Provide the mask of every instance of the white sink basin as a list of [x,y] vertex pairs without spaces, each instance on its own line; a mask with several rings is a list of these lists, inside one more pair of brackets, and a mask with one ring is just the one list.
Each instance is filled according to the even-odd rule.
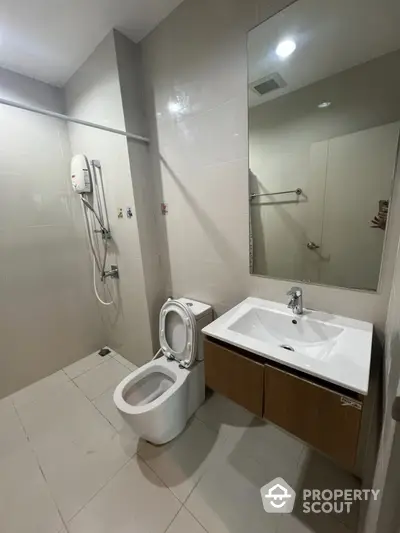
[[372,340],[372,324],[330,314],[306,309],[303,315],[295,315],[283,304],[255,298],[248,298],[202,330],[205,334],[270,359],[303,371],[362,394],[367,394],[368,388]]
[[258,307],[252,307],[229,326],[230,330],[255,339],[276,345],[283,348],[315,358],[326,359],[332,351],[337,339],[344,331],[343,327],[324,323],[309,316],[305,315],[298,317],[291,314]]

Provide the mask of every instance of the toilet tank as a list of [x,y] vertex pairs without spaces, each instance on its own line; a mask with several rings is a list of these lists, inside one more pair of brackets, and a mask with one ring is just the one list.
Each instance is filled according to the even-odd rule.
[[179,298],[177,300],[185,304],[190,308],[196,319],[197,327],[197,336],[198,346],[196,360],[203,361],[204,359],[203,335],[201,331],[204,327],[213,321],[213,310],[211,306],[207,304],[186,298]]

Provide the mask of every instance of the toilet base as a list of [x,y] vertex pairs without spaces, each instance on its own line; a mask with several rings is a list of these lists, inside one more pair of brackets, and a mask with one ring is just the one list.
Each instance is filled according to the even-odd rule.
[[167,368],[175,369],[179,369],[179,373],[185,373],[184,383],[167,402],[162,405],[141,414],[128,414],[119,410],[119,414],[136,435],[149,442],[155,445],[162,445],[176,438],[185,428],[188,421],[205,400],[205,387],[204,362],[197,362],[194,366],[189,369],[179,368],[179,364],[175,361],[168,361],[165,357],[161,357],[158,362]]

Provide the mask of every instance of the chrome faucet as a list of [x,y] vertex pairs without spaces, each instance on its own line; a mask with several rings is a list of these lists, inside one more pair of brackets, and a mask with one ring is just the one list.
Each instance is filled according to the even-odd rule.
[[303,314],[303,308],[302,289],[299,287],[292,287],[287,293],[287,295],[291,297],[291,298],[288,304],[288,308],[292,309],[293,313],[297,315],[299,315]]

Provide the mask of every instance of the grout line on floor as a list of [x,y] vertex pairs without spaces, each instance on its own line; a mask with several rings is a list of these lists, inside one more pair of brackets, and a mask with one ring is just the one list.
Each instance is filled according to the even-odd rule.
[[[110,355],[111,357],[125,367],[132,372],[134,371],[127,365],[135,365],[138,369],[139,367],[139,366],[126,359],[126,358],[117,352],[113,350],[113,354]],[[125,360],[127,363],[126,365],[118,360],[117,358],[116,360],[116,356],[118,356]]]
[[[141,457],[141,456],[137,451],[136,455],[140,461],[142,461],[154,474],[157,478],[168,491],[172,494],[176,501],[180,504],[180,508],[178,511],[182,508],[184,504],[179,500],[179,499],[160,477],[158,473],[149,465],[145,459]],[[171,525],[172,521],[171,521],[167,528]],[[136,449],[139,449],[139,445],[138,443],[138,448]],[[174,519],[177,516],[175,515]]]
[[88,397],[85,393],[78,385],[73,378],[71,381],[72,383],[79,391],[84,397],[85,399],[89,401],[92,406],[101,414],[103,418],[105,418],[110,425],[111,425],[113,430],[116,431],[115,427],[111,424],[109,420],[102,414],[94,403],[95,400],[99,398],[102,394],[104,394],[113,388],[114,387],[111,387],[99,395],[92,399]]
[[185,509],[192,517],[201,527],[206,533],[208,533],[208,531],[205,527],[196,517],[186,506],[185,503],[183,506]]
[[[122,471],[129,463],[134,460],[135,456],[136,456],[148,466],[152,471],[165,488],[169,490],[175,499],[179,502],[180,506],[179,510],[174,517],[174,520],[180,510],[183,506],[183,505],[172,492],[159,477],[155,471],[147,465],[141,457],[136,453],[133,456],[128,458],[127,460],[96,492],[67,522],[67,531],[69,531],[68,527],[68,523],[70,523],[84,508],[88,506],[93,499]],[[171,525],[172,521],[171,521],[165,531],[167,530],[170,525]]]
[[[26,437],[29,445],[29,447],[35,458],[38,467],[44,480],[51,499],[53,502],[61,521],[61,522],[68,532],[67,526],[55,499],[54,499],[52,490],[47,480],[46,476],[40,463],[39,458],[29,436],[29,435],[25,427],[17,409],[12,401],[13,407]],[[58,530],[61,531],[63,530]]]
[[[208,466],[200,476],[198,480],[197,480],[188,494],[182,502],[171,489],[163,480],[161,480],[164,485],[169,489],[177,500],[184,506],[190,496],[199,483],[203,478],[206,473],[208,473],[209,469],[214,465],[211,462]],[[145,458],[141,456],[139,444],[138,443],[137,452],[137,456],[155,473],[158,478],[160,477],[154,468],[149,464]],[[210,428],[200,420],[196,419],[203,425],[210,431],[211,431],[218,435],[214,428]],[[225,442],[228,437],[223,437],[221,442]],[[187,425],[186,427],[183,431],[187,430]],[[195,415],[192,416],[195,418]]]
[[[73,378],[69,378],[70,380],[74,382],[79,378],[92,371],[109,361],[112,360],[116,363],[122,367],[127,369],[130,370],[128,367],[117,360],[113,357],[111,356],[110,355],[111,359],[106,359],[102,361],[93,367],[83,372],[77,376]],[[90,398],[88,398],[91,402]]]
[[[84,371],[73,378],[70,378],[66,373],[64,369],[68,367],[65,367],[62,369],[66,375],[68,376],[71,381],[74,381],[84,375],[91,371],[92,371],[102,365],[106,362],[110,360],[111,359],[104,359],[99,362],[99,363],[92,367]],[[83,358],[82,359],[77,361],[77,362],[82,360]]]
[[[50,496],[61,519],[63,525],[68,533],[69,530],[67,521],[65,521],[55,500],[50,486],[43,470],[36,452],[32,444],[28,434],[17,409],[12,400],[11,401],[12,405],[26,437],[30,448],[35,457],[39,469],[47,486]],[[136,455],[136,451],[132,456],[129,456],[123,464],[96,492],[68,521],[70,521],[99,493],[134,457]],[[118,433],[114,427],[106,417],[97,409],[92,400],[89,399],[72,379],[67,376],[69,380],[93,406],[109,424],[114,432],[114,435]]]
[[[73,520],[99,493],[110,483],[129,462],[133,460],[136,454],[136,452],[132,457],[128,457],[127,459],[119,469],[100,487],[89,499],[85,504],[80,507],[78,511],[73,514],[68,520],[67,524]],[[69,531],[68,527],[67,525],[67,530]]]
[[[93,406],[102,417],[106,420],[113,430],[114,432],[118,434],[119,433],[118,431],[111,422],[98,408],[94,402],[99,396],[92,400],[89,400]],[[108,389],[103,393],[101,394],[104,394],[112,389],[114,387],[111,387]],[[133,454],[132,457],[133,458],[135,454]],[[77,386],[76,383],[75,386]]]
[[65,375],[69,381],[73,381],[71,377],[70,379],[70,375],[69,377],[68,374],[64,371],[66,370],[64,369],[68,367],[63,367],[61,370]]
[[169,528],[181,510],[184,506],[184,505],[177,497],[173,492],[160,477],[154,469],[141,457],[139,453],[136,453],[137,457],[153,472],[156,477],[172,495],[174,498],[179,504],[179,508],[176,513],[172,519],[168,524],[163,533],[166,533]]
[[29,444],[32,450],[32,448],[31,441],[29,436],[18,411],[12,399],[11,398],[11,403],[19,422],[21,426]]
[[[183,508],[183,504],[182,503],[180,507],[172,519],[168,524],[166,528],[163,533],[166,533],[176,518],[179,513],[182,509]],[[177,499],[175,495],[174,495],[176,499]],[[180,501],[179,503],[181,503]]]

